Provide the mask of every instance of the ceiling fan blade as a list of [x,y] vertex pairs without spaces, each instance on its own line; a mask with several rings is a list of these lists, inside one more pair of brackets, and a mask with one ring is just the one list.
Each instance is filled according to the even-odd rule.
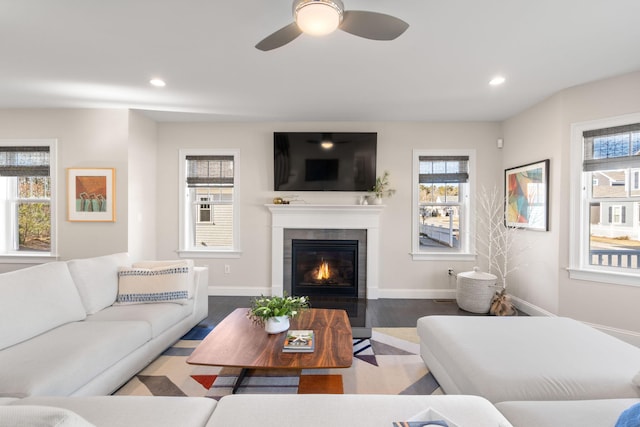
[[339,28],[344,31],[357,36],[374,40],[392,40],[400,36],[410,25],[402,20],[393,16],[369,11],[344,11],[343,20]]
[[255,45],[256,48],[263,51],[269,51],[281,47],[297,38],[302,32],[295,22],[294,22],[278,30],[265,38]]

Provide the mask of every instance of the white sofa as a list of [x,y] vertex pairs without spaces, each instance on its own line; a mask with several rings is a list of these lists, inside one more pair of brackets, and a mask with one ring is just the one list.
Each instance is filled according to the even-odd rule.
[[446,393],[482,396],[493,402],[515,427],[574,426],[613,426],[623,410],[640,401],[640,349],[572,319],[559,317],[498,317],[426,316],[418,320],[417,325],[422,358]]
[[371,426],[392,427],[393,422],[430,416],[425,411],[436,411],[459,427],[513,427],[486,399],[474,396],[326,395],[231,395],[223,398],[218,402],[209,398],[120,396],[98,397],[37,397],[0,401],[0,425],[36,425],[33,421],[42,419],[45,413],[56,417],[57,424],[37,424],[46,425],[84,427],[91,425],[102,427],[176,427],[224,427],[233,426],[289,427],[338,427]]
[[153,360],[162,352],[207,316],[208,308],[207,290],[208,272],[206,268],[190,266],[188,299],[180,303],[168,302],[128,305],[114,305],[118,292],[118,269],[131,266],[128,254],[122,253],[99,257],[50,263],[0,274],[0,395],[13,397],[40,396],[106,395],[113,392]]

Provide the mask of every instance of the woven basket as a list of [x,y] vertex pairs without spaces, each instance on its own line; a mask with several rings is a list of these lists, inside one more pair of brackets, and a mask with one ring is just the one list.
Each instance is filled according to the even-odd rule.
[[492,299],[498,287],[496,284],[497,278],[495,275],[478,271],[478,267],[474,267],[474,271],[464,272],[457,275],[457,285],[456,298],[458,306],[462,309],[474,313],[479,313],[484,314],[489,312]]

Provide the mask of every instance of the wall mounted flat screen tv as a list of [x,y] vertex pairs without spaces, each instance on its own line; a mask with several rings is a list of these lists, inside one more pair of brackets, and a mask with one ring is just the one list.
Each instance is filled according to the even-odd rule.
[[338,133],[334,132],[274,132],[274,191],[369,191],[375,185],[376,169],[377,133],[347,132]]

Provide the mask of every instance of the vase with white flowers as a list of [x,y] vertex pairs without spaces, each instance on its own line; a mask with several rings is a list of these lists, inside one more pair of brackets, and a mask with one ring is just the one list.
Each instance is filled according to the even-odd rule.
[[309,298],[305,296],[290,296],[285,294],[282,297],[276,296],[269,297],[261,296],[254,299],[248,313],[248,317],[256,323],[264,327],[267,333],[274,334],[288,330],[290,325],[289,319],[295,317],[302,311],[310,307]]

